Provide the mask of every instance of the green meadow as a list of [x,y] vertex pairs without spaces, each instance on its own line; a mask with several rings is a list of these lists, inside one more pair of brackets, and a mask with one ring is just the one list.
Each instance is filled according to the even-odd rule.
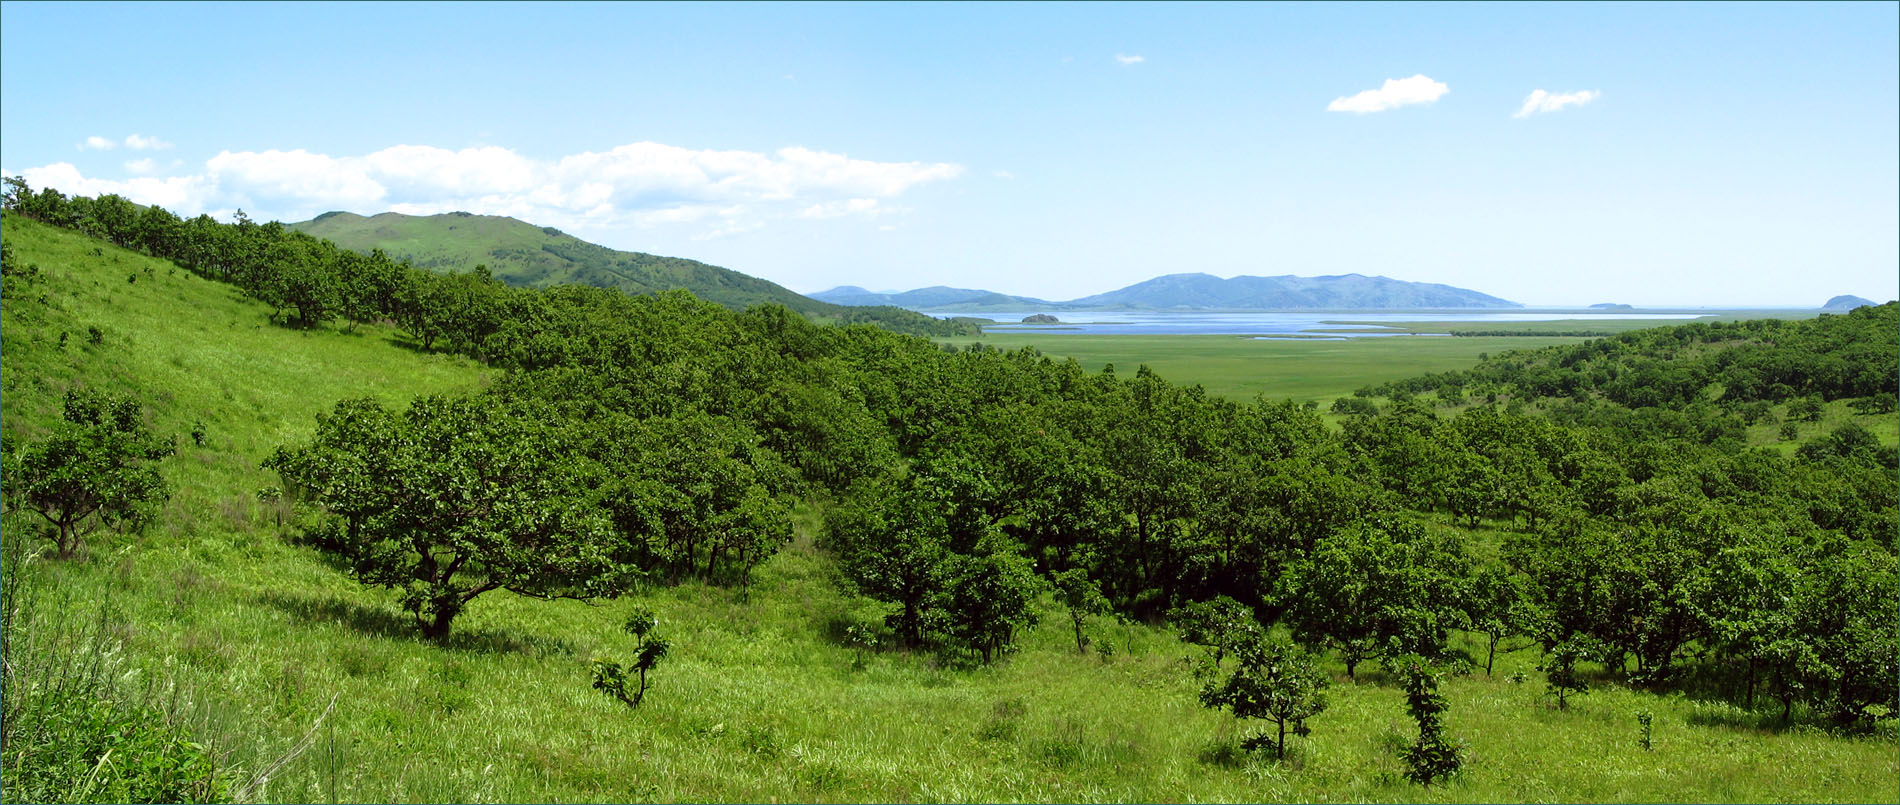
[[958,346],[975,342],[1009,350],[1031,347],[1056,358],[1073,358],[1086,369],[1095,372],[1112,363],[1118,372],[1132,374],[1143,363],[1171,382],[1202,385],[1209,393],[1244,401],[1262,395],[1275,400],[1316,401],[1323,405],[1365,386],[1421,374],[1470,367],[1483,354],[1581,341],[1575,338],[1499,336],[1495,337],[1390,337],[1345,339],[1279,338],[1263,339],[1226,335],[1110,335],[1014,332],[985,334],[981,339],[938,339]]
[[[598,605],[530,600],[499,591],[475,600],[443,644],[421,640],[391,593],[362,586],[317,551],[297,545],[263,490],[279,481],[258,464],[277,445],[310,437],[316,416],[342,397],[374,395],[393,405],[419,394],[479,389],[495,374],[470,360],[411,351],[393,328],[373,325],[293,331],[270,324],[267,308],[161,261],[8,215],[5,242],[46,278],[0,301],[5,331],[0,343],[0,426],[9,442],[37,437],[57,418],[62,392],[78,385],[139,394],[157,432],[179,436],[178,453],[161,465],[175,492],[157,522],[139,533],[96,532],[79,560],[28,559],[7,569],[26,578],[30,629],[8,658],[18,668],[50,674],[75,661],[105,669],[120,701],[152,706],[227,763],[249,799],[265,802],[711,801],[1529,801],[1895,802],[1898,776],[1893,719],[1871,734],[1837,734],[1685,695],[1659,696],[1600,681],[1563,711],[1546,693],[1534,650],[1501,654],[1495,673],[1446,679],[1447,728],[1469,751],[1462,773],[1428,788],[1406,782],[1398,752],[1416,733],[1397,685],[1367,664],[1353,683],[1334,662],[1331,704],[1282,764],[1239,751],[1248,727],[1197,702],[1203,653],[1165,628],[1095,617],[1090,632],[1114,651],[1078,654],[1064,615],[1051,599],[1017,651],[993,666],[967,669],[929,654],[853,647],[845,630],[881,617],[877,604],[842,592],[832,562],[812,545],[819,502],[798,512],[794,543],[760,567],[748,590],[685,583]],[[1144,362],[1167,378],[1231,396],[1327,401],[1370,383],[1471,364],[1479,354],[1560,342],[1516,337],[1252,341],[1233,338],[1012,335],[984,339],[1131,373]],[[675,649],[637,711],[590,689],[589,660],[628,657],[634,642],[616,628],[634,607],[651,607]],[[8,544],[28,542],[34,525],[16,510],[4,520]],[[1496,545],[1506,524],[1492,522],[1472,534],[1474,545]],[[1653,713],[1652,745],[1643,748],[1637,715]],[[203,445],[184,435],[202,424]]]

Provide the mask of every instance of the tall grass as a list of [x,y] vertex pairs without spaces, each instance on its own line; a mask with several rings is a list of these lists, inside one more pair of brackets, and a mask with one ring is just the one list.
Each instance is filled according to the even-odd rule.
[[178,688],[126,668],[121,637],[126,627],[108,598],[85,607],[68,595],[50,590],[36,564],[39,557],[16,542],[8,545],[0,564],[0,717],[0,796],[15,802],[228,802],[237,772],[192,738],[193,714],[180,704]]

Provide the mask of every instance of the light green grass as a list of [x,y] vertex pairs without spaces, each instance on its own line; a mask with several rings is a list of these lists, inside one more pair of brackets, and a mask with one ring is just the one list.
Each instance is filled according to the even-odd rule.
[[1256,340],[1238,335],[1089,335],[1046,333],[988,333],[980,338],[938,339],[959,346],[975,342],[1009,350],[1030,346],[1058,359],[1073,358],[1091,372],[1113,363],[1118,373],[1133,374],[1143,363],[1171,382],[1202,385],[1209,393],[1246,402],[1262,394],[1273,400],[1315,401],[1324,405],[1359,388],[1426,373],[1470,368],[1483,354],[1577,342],[1584,339],[1548,337],[1390,337],[1335,340],[1301,339]]
[[[142,391],[159,431],[181,434],[182,448],[164,467],[177,492],[162,521],[143,535],[95,534],[87,560],[38,566],[56,601],[78,616],[109,606],[129,685],[147,685],[229,761],[255,771],[301,739],[334,696],[336,708],[311,747],[253,795],[263,801],[1282,801],[1894,801],[1895,736],[1837,737],[1803,729],[1776,732],[1730,707],[1604,688],[1559,713],[1545,700],[1531,651],[1500,658],[1497,678],[1449,679],[1447,728],[1472,751],[1465,774],[1441,787],[1405,784],[1392,746],[1413,736],[1400,693],[1363,665],[1360,685],[1341,684],[1288,764],[1216,761],[1241,733],[1231,718],[1197,706],[1188,648],[1166,631],[1096,619],[1093,632],[1119,649],[1111,661],[1076,654],[1065,620],[1051,607],[1014,654],[990,669],[939,669],[929,656],[882,651],[854,670],[854,651],[828,637],[842,624],[877,619],[877,607],[838,592],[829,561],[811,549],[810,511],[800,516],[796,545],[760,567],[750,593],[688,584],[598,606],[490,594],[473,602],[445,646],[418,640],[390,594],[361,587],[311,550],[290,545],[253,491],[274,481],[256,465],[279,442],[302,438],[337,397],[373,393],[395,404],[417,393],[475,389],[492,373],[460,360],[411,353],[386,329],[301,333],[268,326],[264,311],[220,286],[109,246],[90,257],[93,242],[8,217],[3,237],[49,273],[46,310],[19,296],[6,298],[3,425],[10,436],[32,434],[56,416],[59,390],[75,382]],[[594,655],[626,660],[632,640],[615,628],[634,605],[653,607],[675,648],[638,711],[590,690],[587,663]],[[1397,355],[1374,342],[1347,342],[1341,360],[1361,371],[1303,369],[1284,352],[1275,364],[1313,389],[1376,382]],[[1637,747],[1636,710],[1656,711],[1656,751]],[[207,447],[193,448],[183,435],[199,417],[211,427]],[[105,344],[84,347],[86,324],[105,326]],[[22,520],[9,514],[7,539],[19,539]],[[53,346],[60,328],[73,333],[64,352]],[[1260,342],[1274,351],[1310,345]]]

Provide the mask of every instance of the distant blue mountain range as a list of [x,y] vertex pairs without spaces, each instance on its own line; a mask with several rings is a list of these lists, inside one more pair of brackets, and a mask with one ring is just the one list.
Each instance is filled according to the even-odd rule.
[[1376,310],[1438,308],[1518,308],[1521,304],[1474,291],[1441,284],[1412,282],[1353,274],[1312,277],[1286,275],[1270,277],[1242,276],[1226,279],[1203,273],[1184,273],[1158,277],[1114,291],[1062,302],[1009,295],[991,291],[937,286],[898,293],[877,293],[855,286],[844,286],[809,295],[815,299],[846,306],[890,305],[917,310],[968,312],[1035,309],[1080,310]]

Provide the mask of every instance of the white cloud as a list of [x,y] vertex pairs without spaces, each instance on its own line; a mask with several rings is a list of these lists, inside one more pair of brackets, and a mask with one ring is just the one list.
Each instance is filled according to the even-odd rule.
[[82,150],[110,150],[116,147],[116,142],[106,138],[98,136],[89,136],[78,146]]
[[51,187],[69,195],[97,196],[107,194],[117,194],[141,204],[162,206],[175,212],[188,212],[191,216],[209,210],[217,194],[203,176],[159,177],[137,177],[122,181],[87,178],[72,164],[63,162],[17,172],[31,187],[37,189]]
[[999,169],[992,172],[992,175],[996,178],[1007,180],[1012,180],[1017,177],[1010,171],[1002,169]]
[[1114,58],[1119,63],[1123,65],[1131,65],[1144,62],[1146,58],[1140,55],[1129,55],[1118,53]]
[[155,137],[148,137],[134,133],[127,136],[123,142],[126,147],[135,150],[160,150],[172,148],[173,144],[160,140]]
[[373,153],[364,158],[365,167],[385,185],[399,192],[427,192],[438,190],[456,195],[521,192],[533,188],[535,175],[534,166],[530,161],[500,147],[472,148],[456,151],[424,146],[399,145]]
[[849,215],[873,216],[892,211],[891,207],[881,207],[878,198],[853,198],[851,199],[830,201],[812,205],[800,211],[795,217],[809,219],[824,219],[841,217]]
[[386,188],[368,175],[360,159],[341,159],[297,149],[292,151],[237,152],[224,151],[206,162],[207,173],[215,184],[238,199],[240,206],[268,205],[270,199],[321,201],[339,206],[360,208],[381,201],[387,194]]
[[68,162],[22,171],[31,185],[80,194],[118,193],[140,203],[157,204],[184,215],[243,208],[259,219],[301,220],[332,209],[430,214],[455,210],[508,216],[571,230],[686,226],[694,237],[720,237],[751,231],[774,221],[900,215],[908,210],[890,202],[914,187],[961,177],[964,167],[949,163],[872,161],[796,146],[770,153],[694,149],[642,141],[605,150],[538,160],[495,146],[453,150],[421,145],[398,145],[361,156],[335,156],[302,150],[224,151],[182,176],[149,175],[180,169],[180,162],[165,169],[149,158],[129,161],[122,166],[135,177],[120,181],[84,176]]
[[1387,79],[1380,89],[1363,91],[1352,96],[1336,98],[1327,107],[1328,111],[1342,111],[1362,114],[1383,111],[1401,106],[1434,102],[1449,92],[1449,86],[1420,74],[1406,79]]
[[1541,89],[1537,89],[1527,96],[1520,110],[1513,115],[1514,118],[1525,118],[1535,114],[1558,111],[1567,106],[1587,104],[1601,95],[1600,91],[1590,90],[1568,93],[1551,93]]

